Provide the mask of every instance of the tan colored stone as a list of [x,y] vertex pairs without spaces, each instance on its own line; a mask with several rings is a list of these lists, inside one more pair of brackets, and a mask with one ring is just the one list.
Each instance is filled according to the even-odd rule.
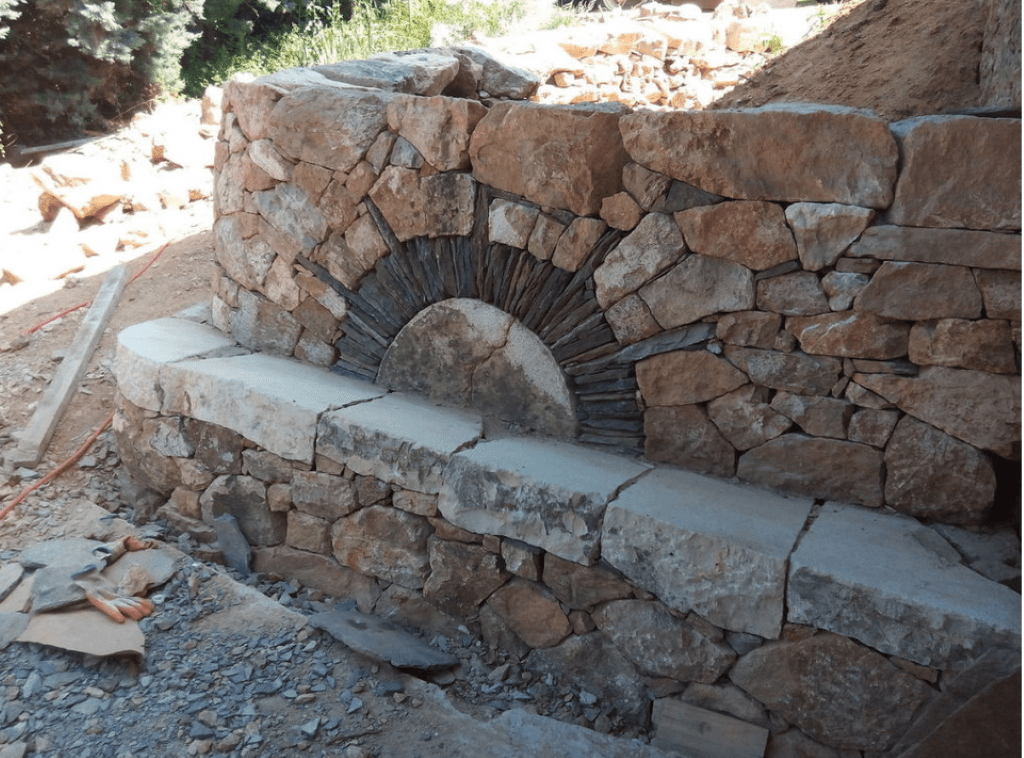
[[1013,373],[1017,371],[1012,333],[1008,322],[1001,320],[970,321],[959,319],[944,319],[942,320],[916,323],[910,331],[909,348],[910,361],[918,365],[936,365],[997,373]]
[[729,675],[730,679],[767,706],[816,740],[840,748],[881,751],[889,747],[907,730],[919,708],[929,699],[932,690],[924,683],[900,670],[878,653],[847,638],[832,634],[819,634],[800,641],[771,643],[747,654],[736,663]]
[[330,549],[330,522],[302,512],[293,510],[288,512],[288,520],[285,544],[290,547],[310,552],[328,554]]
[[472,137],[470,149],[474,177],[482,183],[515,193],[541,205],[567,209],[582,217],[598,213],[603,198],[622,190],[622,169],[627,159],[617,127],[620,112],[607,107],[579,108],[503,102],[495,105],[477,125]]
[[960,228],[990,230],[1019,230],[1021,226],[1021,119],[995,119],[966,116],[927,116],[894,123],[892,130],[900,145],[901,171],[889,217],[891,223],[906,226]]
[[671,464],[696,472],[722,477],[732,477],[735,471],[735,451],[698,405],[647,408],[644,414],[645,456],[651,460]]
[[651,313],[647,305],[635,292],[621,299],[605,311],[604,315],[618,342],[623,345],[628,345],[658,333],[661,328]]
[[855,298],[860,294],[870,281],[870,277],[866,274],[851,272],[830,271],[822,279],[822,286],[828,298],[828,304],[830,309],[835,312],[849,310]]
[[723,342],[735,345],[770,349],[774,344],[783,320],[780,314],[757,311],[744,312],[723,314],[718,320],[716,328],[716,337]]
[[489,209],[488,228],[488,236],[491,242],[498,243],[521,249],[526,249],[540,210],[535,207],[520,204],[498,198],[493,200]]
[[848,437],[849,441],[865,443],[877,448],[884,448],[900,416],[899,412],[894,410],[860,409],[855,412],[850,421],[848,431]]
[[700,255],[691,255],[668,271],[665,275],[641,287],[638,293],[647,304],[658,323],[665,329],[683,325],[720,312],[743,311],[752,309],[754,305],[754,291],[753,274],[749,269],[726,260]]
[[554,595],[571,609],[586,610],[607,602],[632,597],[633,587],[616,572],[602,566],[587,567],[560,558],[552,554],[546,554],[543,563],[543,582]]
[[784,415],[800,426],[803,431],[813,436],[840,439],[847,439],[847,427],[855,409],[851,403],[836,398],[802,395],[786,392],[778,392],[771,402],[772,409]]
[[473,226],[476,187],[473,178],[467,174],[451,172],[421,178],[416,171],[395,166],[390,166],[382,172],[369,194],[387,220],[398,239],[404,241],[417,236],[435,237],[449,235],[468,236]]
[[761,309],[789,316],[800,315],[812,315],[829,312],[829,306],[821,284],[817,276],[811,272],[799,271],[794,273],[771,277],[757,281],[757,306]]
[[337,177],[332,180],[321,194],[317,207],[324,217],[332,230],[338,232],[345,232],[358,216],[357,203],[345,185],[343,177]]
[[713,400],[708,405],[708,414],[711,420],[730,444],[738,450],[743,451],[762,444],[786,432],[792,425],[790,419],[772,409],[768,403],[769,391],[765,388],[749,384]]
[[331,179],[331,172],[324,167],[305,162],[299,162],[294,167],[291,180],[301,188],[310,198],[313,203],[318,202]]
[[501,540],[500,553],[507,569],[518,576],[531,581],[540,581],[543,554],[541,550],[525,543],[506,538]]
[[830,357],[816,357],[797,352],[790,353],[733,346],[725,346],[725,357],[747,375],[757,385],[798,393],[827,395],[838,379],[843,365],[838,359]]
[[396,508],[418,515],[430,517],[438,515],[437,504],[437,496],[408,490],[399,490],[394,493],[392,503]]
[[738,199],[792,201],[833,202],[883,209],[892,201],[898,156],[897,147],[886,122],[864,112],[836,106],[780,104],[754,110],[710,111],[635,112],[622,118],[620,127],[628,154],[637,163],[710,192]]
[[681,232],[669,215],[652,213],[645,216],[633,232],[620,242],[618,246],[607,255],[604,261],[594,272],[597,301],[606,309],[625,296],[633,292],[677,261],[687,251]]
[[785,216],[794,236],[803,268],[809,271],[817,271],[832,265],[861,234],[876,214],[873,210],[835,203],[809,203],[801,202],[787,206]]
[[541,260],[550,260],[557,246],[557,242],[567,227],[548,214],[541,213],[538,218],[528,242],[528,250],[536,257]]
[[878,394],[913,416],[963,441],[1006,457],[1012,455],[1013,445],[1020,440],[1021,409],[1021,391],[1020,376],[995,375],[987,373],[934,366],[922,368],[918,377],[904,377],[887,374],[854,374],[853,381]]
[[572,631],[568,618],[562,611],[558,603],[545,588],[517,577],[492,594],[487,604],[523,642],[532,648],[550,648],[565,639]]
[[294,280],[292,266],[282,258],[278,256],[274,261],[264,281],[262,290],[269,299],[289,311],[293,310],[299,305],[300,291]]
[[666,352],[642,360],[636,363],[636,378],[646,406],[673,406],[686,405],[708,401],[732,391],[748,382],[747,377],[726,360],[704,350]]
[[800,434],[786,434],[740,455],[736,474],[741,480],[776,490],[784,494],[835,500],[841,502],[851,502],[873,507],[883,505],[882,485],[883,463],[881,452],[865,445],[840,440],[808,437]]
[[626,231],[634,229],[640,221],[644,212],[628,192],[624,191],[603,199],[600,211],[600,216],[610,227]]
[[643,210],[649,212],[655,210],[655,205],[665,197],[672,182],[671,178],[653,171],[637,163],[630,162],[623,167],[623,182],[625,189]]
[[276,483],[268,486],[267,491],[267,500],[270,510],[274,512],[282,512],[286,513],[292,508],[291,493],[291,489],[288,484],[280,483]]
[[425,97],[400,95],[387,104],[387,117],[389,129],[409,141],[423,156],[428,163],[440,171],[446,171],[468,168],[470,164],[468,148],[472,131],[487,112],[486,107],[473,100],[442,97]]
[[676,213],[674,217],[682,232],[688,247],[692,251],[733,261],[756,271],[761,271],[798,258],[797,248],[792,234],[786,224],[786,217],[781,207],[773,203],[754,201],[734,201],[696,208]]
[[1017,322],[1021,322],[1021,272],[976,270],[975,275],[976,281],[981,292],[987,317],[991,319],[1007,319]]
[[967,267],[918,263],[892,262],[886,261],[854,302],[854,309],[862,311],[870,311],[883,318],[907,320],[921,320],[945,318],[978,318],[982,311],[982,297],[970,271]]
[[441,540],[431,536],[429,543],[431,572],[423,588],[424,597],[444,613],[463,618],[475,615],[479,606],[512,576],[503,566],[500,557],[479,546]]
[[253,570],[262,573],[277,573],[291,580],[300,582],[302,586],[319,590],[330,597],[354,599],[360,610],[367,613],[373,610],[382,591],[376,579],[338,565],[334,558],[282,546],[267,548],[259,548],[253,551]]
[[844,311],[817,316],[790,316],[786,322],[786,329],[796,337],[802,350],[808,354],[883,360],[897,358],[907,355],[910,328],[908,324],[883,320],[873,313]]
[[582,266],[607,227],[604,220],[580,217],[574,220],[560,237],[551,259],[552,264],[559,268],[569,271],[576,271]]
[[960,229],[917,228],[881,225],[867,228],[859,239],[849,247],[845,255],[860,258],[928,263],[942,263],[992,269],[1021,270],[1021,240],[1020,235]]
[[885,450],[886,477],[885,488],[886,502],[896,509],[918,518],[960,524],[981,522],[995,499],[996,479],[992,463],[986,455],[975,448],[909,416],[905,416],[897,425]]
[[339,519],[332,526],[332,546],[335,558],[343,565],[365,574],[396,583],[410,589],[421,589],[429,573],[427,541],[432,529],[424,518],[396,509],[379,506],[371,506]]

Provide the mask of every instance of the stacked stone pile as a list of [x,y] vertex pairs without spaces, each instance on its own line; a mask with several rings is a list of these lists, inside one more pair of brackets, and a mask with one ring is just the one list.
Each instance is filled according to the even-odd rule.
[[[1020,252],[1016,120],[936,116],[889,125],[867,113],[832,107],[790,106],[747,112],[629,112],[614,104],[577,108],[421,96],[346,86],[339,66],[330,75],[299,69],[228,86],[215,192],[220,277],[214,302],[214,322],[248,346],[300,358],[374,381],[393,341],[418,312],[452,298],[480,299],[515,317],[549,348],[576,399],[580,440],[643,452],[649,459],[810,496],[880,506],[953,524],[983,521],[997,490],[992,457],[1019,456]],[[464,68],[453,55],[419,52],[408,67],[436,74],[426,91],[442,91]]]

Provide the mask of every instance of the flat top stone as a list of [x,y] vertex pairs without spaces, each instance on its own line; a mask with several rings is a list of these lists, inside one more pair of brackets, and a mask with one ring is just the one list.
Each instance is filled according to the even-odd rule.
[[159,363],[168,363],[204,355],[215,351],[236,348],[237,344],[234,339],[214,327],[176,318],[160,318],[126,327],[118,335],[119,348],[142,358]]
[[417,446],[451,455],[459,448],[482,436],[483,426],[481,418],[473,413],[436,405],[425,399],[399,393],[392,393],[368,403],[363,403],[331,412],[324,417],[324,423],[331,426],[342,426],[351,425],[373,430],[380,434],[398,440],[408,440]]
[[1009,588],[987,579],[961,564],[957,552],[934,532],[909,517],[826,503],[791,558],[793,572],[803,567],[812,571],[827,574],[844,584],[875,589],[878,594],[925,606],[959,617],[968,616],[999,630],[1019,635],[1021,630],[1021,596]]
[[475,448],[460,453],[458,457],[500,473],[504,471],[520,475],[526,480],[585,494],[593,499],[607,501],[620,486],[643,473],[649,466],[634,460],[597,451],[578,445],[551,440],[525,437],[514,437],[480,443]]
[[371,384],[338,375],[326,369],[303,363],[293,359],[257,353],[249,355],[180,362],[176,366],[195,375],[208,377],[214,381],[240,383],[263,396],[310,411],[318,412],[380,397],[386,391]]
[[791,551],[811,509],[812,500],[788,498],[766,491],[675,469],[658,468],[624,490],[610,506],[653,519],[684,531],[717,536],[729,542],[749,547],[769,556],[784,560]]
[[353,609],[348,610],[339,608],[332,611],[318,613],[310,617],[310,623],[317,628],[323,629],[355,651],[379,660],[385,661],[398,668],[409,668],[428,671],[449,668],[459,662],[457,658],[433,647],[393,623],[381,617],[362,613]]

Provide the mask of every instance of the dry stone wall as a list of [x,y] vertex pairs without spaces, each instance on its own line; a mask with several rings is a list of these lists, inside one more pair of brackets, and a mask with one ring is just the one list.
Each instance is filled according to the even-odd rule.
[[[997,495],[996,463],[1020,455],[1020,119],[936,116],[889,124],[868,112],[814,105],[773,106],[751,111],[630,112],[619,104],[550,107],[524,101],[538,82],[470,49],[445,49],[290,72],[227,85],[216,178],[217,287],[214,322],[248,347],[331,367],[342,374],[464,403],[524,427],[795,495],[892,509],[953,525],[983,522]],[[418,360],[437,354],[457,321],[462,336],[453,354],[472,356],[474,340],[486,332],[495,342],[463,365],[461,380],[417,385]],[[527,353],[513,349],[491,321],[467,321],[472,300],[491,305],[538,338]],[[565,389],[520,377],[544,347],[564,377]],[[542,397],[517,406],[500,397]],[[416,341],[399,336],[416,319]]]

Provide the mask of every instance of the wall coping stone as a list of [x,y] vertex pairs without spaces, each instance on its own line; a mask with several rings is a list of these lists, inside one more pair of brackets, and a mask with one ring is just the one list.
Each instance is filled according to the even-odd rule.
[[[847,505],[829,504],[815,517],[810,500],[789,498],[756,488],[553,440],[523,437],[479,441],[479,420],[464,411],[435,407],[293,359],[260,354],[194,359],[209,346],[215,353],[231,347],[211,330],[180,319],[159,319],[121,332],[114,372],[123,397],[163,397],[159,410],[225,426],[283,458],[311,463],[321,418],[326,429],[352,417],[367,427],[374,421],[381,449],[402,450],[414,436],[402,424],[409,418],[439,455],[434,464],[451,455],[440,476],[440,510],[456,525],[471,529],[491,528],[477,502],[465,508],[469,484],[488,495],[482,502],[507,507],[496,495],[504,491],[533,507],[534,521],[507,519],[502,531],[492,532],[521,540],[578,563],[594,564],[600,556],[640,586],[679,610],[693,610],[725,629],[778,638],[783,621],[810,623],[861,639],[881,650],[927,665],[954,660],[959,653],[980,653],[987,647],[1020,647],[1020,595],[960,565],[960,555],[937,534],[909,517]],[[543,525],[533,536],[520,533],[523,524]],[[449,436],[442,428],[450,423],[457,432]],[[185,343],[195,337],[195,350]]]
[[988,580],[961,564],[959,553],[935,531],[906,516],[831,504],[825,504],[791,558],[788,603],[790,620],[853,637],[885,653],[895,654],[921,664],[941,668],[965,654],[979,654],[985,646],[1020,648],[1021,622],[1021,596],[1006,586]]

